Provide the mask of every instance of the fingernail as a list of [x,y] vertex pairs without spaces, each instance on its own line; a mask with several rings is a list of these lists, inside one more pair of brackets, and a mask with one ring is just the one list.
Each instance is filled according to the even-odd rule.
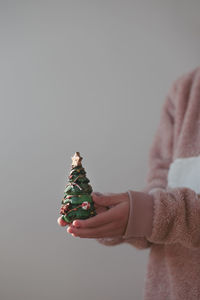
[[71,224],[77,228],[81,227],[80,226],[80,223],[76,221],[73,221],[73,224]]
[[69,226],[67,229],[68,234],[69,233],[72,233],[73,230],[72,227]]

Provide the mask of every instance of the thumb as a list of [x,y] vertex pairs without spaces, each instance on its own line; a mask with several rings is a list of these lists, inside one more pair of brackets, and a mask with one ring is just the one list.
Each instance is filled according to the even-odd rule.
[[90,195],[93,196],[94,195],[99,196],[103,196],[103,194],[99,192],[95,191]]
[[108,193],[99,195],[96,193],[92,193],[92,197],[94,202],[102,206],[108,207],[106,206],[116,205],[125,200],[127,200],[127,193]]

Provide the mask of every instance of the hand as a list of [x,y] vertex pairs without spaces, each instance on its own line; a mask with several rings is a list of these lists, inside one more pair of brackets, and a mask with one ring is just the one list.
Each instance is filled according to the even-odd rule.
[[95,204],[97,215],[88,219],[84,220],[74,220],[72,224],[69,225],[67,232],[72,234],[73,236],[77,236],[81,238],[98,238],[113,237],[122,236],[125,234],[126,228],[128,222],[129,212],[130,206],[128,193],[118,193],[120,194],[115,193],[103,194],[98,195],[98,193],[91,193],[92,197]]
[[[107,210],[110,207],[106,207],[98,204],[96,202],[95,205],[95,209],[97,214],[101,213]],[[61,226],[64,227],[68,225],[70,225],[70,223],[63,220],[62,216],[61,216],[57,219],[57,223]],[[98,192],[94,192],[90,195],[94,196],[95,195],[99,196],[103,196],[103,194]]]

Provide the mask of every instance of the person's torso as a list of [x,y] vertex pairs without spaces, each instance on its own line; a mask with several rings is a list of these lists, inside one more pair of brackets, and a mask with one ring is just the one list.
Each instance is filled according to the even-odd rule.
[[200,68],[198,68],[193,71],[185,75],[184,76],[184,81],[177,87],[181,90],[176,95],[175,99],[172,99],[174,108],[173,106],[172,112],[174,121],[173,153],[173,160],[169,167],[168,176],[168,186],[172,188],[181,187],[185,187],[193,189],[195,192],[200,194]]

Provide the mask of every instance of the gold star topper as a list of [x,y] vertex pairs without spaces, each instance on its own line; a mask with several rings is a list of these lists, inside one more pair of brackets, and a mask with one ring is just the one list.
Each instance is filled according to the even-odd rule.
[[72,158],[72,167],[81,166],[82,157],[81,157],[79,152],[75,152],[74,156],[70,158]]

